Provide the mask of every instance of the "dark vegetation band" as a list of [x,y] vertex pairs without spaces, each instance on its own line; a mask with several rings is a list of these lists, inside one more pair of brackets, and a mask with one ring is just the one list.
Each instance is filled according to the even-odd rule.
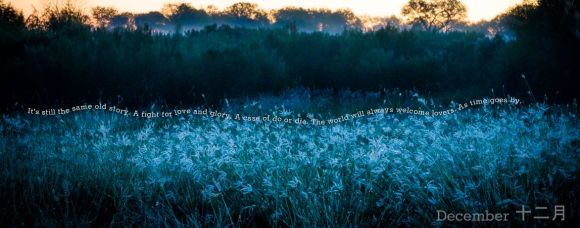
[[[35,105],[76,104],[80,102],[121,102],[128,106],[139,106],[159,102],[169,104],[207,104],[218,105],[226,98],[242,98],[264,93],[279,93],[292,88],[379,91],[386,89],[416,90],[443,98],[458,96],[486,96],[493,90],[496,94],[527,97],[532,88],[536,97],[548,97],[549,102],[567,102],[578,97],[579,85],[580,34],[577,2],[571,6],[564,1],[540,1],[538,5],[520,5],[490,21],[447,28],[435,24],[422,26],[421,21],[411,21],[406,24],[393,19],[382,27],[370,29],[362,27],[363,20],[346,11],[318,11],[319,19],[306,19],[299,17],[304,12],[317,15],[304,9],[285,10],[272,15],[260,13],[259,8],[229,8],[218,14],[184,5],[174,5],[165,15],[159,12],[137,15],[119,14],[114,11],[103,15],[94,10],[92,18],[70,5],[59,8],[48,8],[43,15],[34,14],[26,18],[8,4],[1,4],[0,44],[1,102],[3,109],[10,109],[15,103]],[[339,18],[331,21],[324,21],[320,18]],[[150,19],[154,13],[159,20]],[[524,74],[527,82],[521,79]]]

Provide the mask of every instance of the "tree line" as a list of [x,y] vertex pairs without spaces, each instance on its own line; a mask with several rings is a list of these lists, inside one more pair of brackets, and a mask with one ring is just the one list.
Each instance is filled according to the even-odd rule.
[[[117,28],[130,29],[145,28],[162,33],[181,33],[194,29],[199,30],[206,26],[215,24],[219,25],[226,24],[231,26],[259,28],[284,28],[310,32],[315,31],[336,34],[348,29],[358,29],[367,30],[388,25],[421,27],[426,30],[446,31],[454,28],[464,29],[467,25],[467,8],[458,0],[410,0],[401,10],[404,20],[395,16],[387,17],[379,17],[357,16],[349,9],[342,9],[332,10],[323,8],[313,9],[292,6],[271,10],[264,10],[254,3],[239,2],[231,5],[222,10],[214,6],[210,6],[203,8],[197,8],[188,3],[168,3],[161,10],[141,13],[120,12],[113,7],[94,7],[82,18],[78,18],[84,23],[89,24],[96,29],[106,29],[113,30]],[[47,6],[42,12],[36,11],[25,20],[30,27],[37,27],[42,25],[39,21],[46,20],[55,12],[72,10],[81,13],[70,0],[61,5],[55,4]]]
[[[112,7],[93,7],[89,13],[92,17],[91,24],[96,28],[112,30],[117,28],[128,29],[148,29],[161,33],[182,33],[194,29],[199,30],[206,26],[215,24],[219,25],[226,24],[232,26],[258,28],[270,27],[279,28],[290,28],[302,31],[322,31],[332,33],[339,33],[345,29],[362,28],[362,22],[350,9],[331,10],[327,9],[307,9],[299,7],[286,7],[281,9],[269,11],[262,9],[256,4],[252,3],[241,2],[230,5],[221,11],[212,5],[205,8],[197,8],[188,3],[173,3],[167,4],[159,11],[153,11],[146,13],[140,13],[120,12]],[[56,6],[49,7],[48,11],[75,7],[69,3],[60,7]],[[32,15],[41,18],[44,15]]]
[[[121,14],[106,8],[94,8],[91,17],[71,5],[47,8],[41,15],[34,14],[26,18],[9,4],[0,3],[0,59],[2,107],[8,109],[17,103],[54,106],[55,102],[75,104],[79,102],[109,101],[129,105],[146,105],[156,102],[171,104],[218,104],[225,98],[254,96],[263,93],[277,93],[296,87],[339,90],[346,89],[372,91],[388,89],[412,89],[452,99],[469,96],[508,95],[542,99],[546,96],[550,102],[566,102],[578,97],[580,69],[576,61],[580,56],[578,10],[578,1],[564,0],[529,2],[516,6],[491,21],[462,27],[461,22],[465,12],[461,5],[444,5],[435,0],[412,0],[402,10],[408,26],[390,23],[378,29],[365,31],[356,27],[362,21],[347,11],[315,11],[338,14],[342,24],[351,25],[334,34],[327,32],[301,32],[296,28],[310,22],[297,16],[309,10],[288,7],[277,11],[276,22],[272,22],[271,15],[251,4],[238,4],[221,11],[195,9],[187,4],[167,5],[165,15],[157,11],[159,19],[172,21],[178,34],[155,33],[155,21],[133,15],[135,27],[113,27]],[[202,21],[206,17],[220,18],[224,23],[208,23],[197,29],[184,28],[192,21]],[[447,17],[438,17],[449,8],[453,8]],[[270,26],[281,21],[292,21],[282,26]],[[225,23],[235,17],[237,22]]]

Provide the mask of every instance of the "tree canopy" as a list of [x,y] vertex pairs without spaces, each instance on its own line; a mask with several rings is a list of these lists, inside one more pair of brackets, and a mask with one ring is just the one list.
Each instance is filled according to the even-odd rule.
[[0,1],[0,28],[5,28],[11,30],[20,28],[24,27],[24,18],[21,12],[16,11],[11,5],[3,3],[4,2]]
[[448,31],[456,23],[465,21],[467,17],[467,8],[461,1],[457,0],[410,0],[402,9],[402,15],[406,18],[408,22],[421,25],[425,30],[434,31]]
[[98,27],[103,28],[107,27],[110,22],[115,16],[118,13],[116,9],[112,7],[103,7],[97,6],[99,7],[95,7],[91,10],[93,18],[96,20]]

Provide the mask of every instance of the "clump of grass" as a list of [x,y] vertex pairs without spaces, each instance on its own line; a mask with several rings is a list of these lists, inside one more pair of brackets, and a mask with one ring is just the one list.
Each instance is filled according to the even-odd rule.
[[486,210],[513,214],[520,205],[567,205],[568,222],[578,220],[579,169],[580,159],[578,147],[580,127],[576,113],[563,108],[552,108],[550,112],[543,106],[528,107],[503,109],[498,107],[479,108],[439,117],[409,116],[390,114],[375,116],[329,126],[305,126],[264,123],[259,124],[229,120],[202,119],[195,117],[154,120],[132,119],[105,112],[88,112],[58,117],[3,116],[0,125],[0,222],[7,225],[72,226],[98,225],[185,226],[354,226],[440,225],[436,220],[436,210],[455,212],[480,212]]

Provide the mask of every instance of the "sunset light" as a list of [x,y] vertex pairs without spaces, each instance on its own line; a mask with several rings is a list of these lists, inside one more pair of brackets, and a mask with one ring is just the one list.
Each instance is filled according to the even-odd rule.
[[[268,9],[276,9],[288,6],[296,6],[308,8],[328,8],[332,9],[349,8],[359,15],[378,16],[383,16],[400,15],[401,8],[408,0],[346,0],[342,1],[324,0],[283,0],[279,1],[265,0],[245,0],[245,2],[257,3],[261,8]],[[213,0],[203,1],[199,0],[189,1],[161,0],[125,0],[121,1],[111,0],[75,0],[75,4],[83,8],[90,8],[96,6],[113,6],[121,11],[140,12],[156,11],[161,9],[164,4],[185,2],[190,3],[197,7],[206,7],[212,5],[222,9],[241,0]],[[492,19],[498,14],[503,12],[510,7],[518,3],[522,3],[522,0],[490,0],[486,1],[476,0],[462,0],[468,9],[468,17],[470,21],[478,21],[484,19]],[[40,10],[51,3],[56,2],[65,2],[65,0],[56,1],[54,0],[7,0],[18,8],[23,10],[25,14],[32,12],[33,8]]]

